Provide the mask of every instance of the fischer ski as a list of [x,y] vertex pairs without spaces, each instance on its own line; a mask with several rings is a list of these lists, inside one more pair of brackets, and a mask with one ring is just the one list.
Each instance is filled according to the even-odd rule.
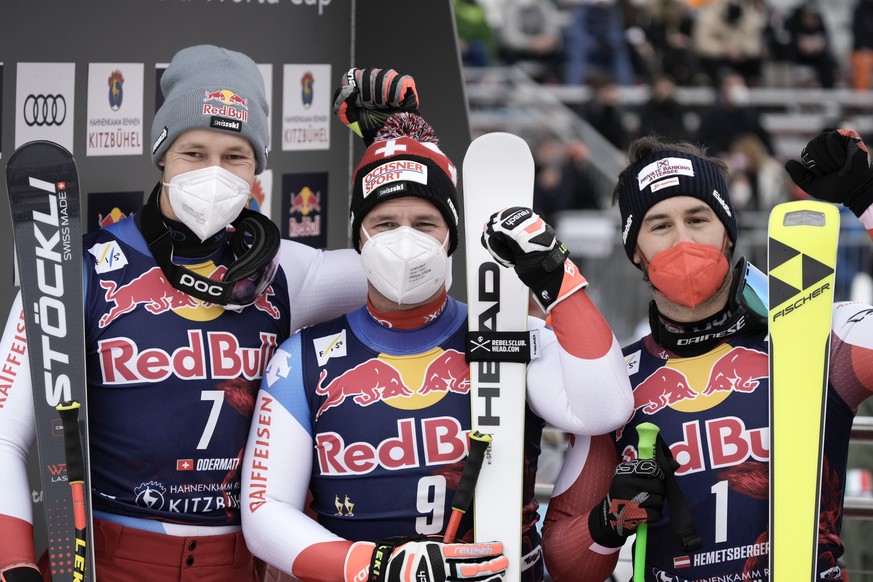
[[[72,154],[57,144],[45,141],[35,141],[22,145],[8,158],[6,180],[21,282],[21,290],[32,382],[36,428],[51,573],[53,580],[70,579],[89,581],[94,579],[90,547],[90,494],[88,462],[84,333],[82,242],[78,172]],[[62,423],[61,417],[79,411],[72,424]]]
[[817,551],[824,427],[835,272],[840,219],[838,209],[832,204],[807,200],[778,204],[770,214],[768,251],[770,386],[770,582],[796,582],[816,580]]
[[498,360],[499,350],[491,350],[494,340],[506,337],[509,332],[515,341],[528,342],[527,326],[529,291],[513,270],[499,266],[479,241],[484,227],[492,213],[511,206],[531,207],[533,201],[534,163],[529,147],[522,138],[508,133],[496,132],[480,136],[471,143],[464,158],[462,171],[465,229],[468,306],[467,358],[470,363],[472,430],[492,436],[475,490],[474,505],[474,531],[476,541],[501,541],[509,562],[505,580],[519,581],[521,570],[522,499],[526,374],[526,359]]

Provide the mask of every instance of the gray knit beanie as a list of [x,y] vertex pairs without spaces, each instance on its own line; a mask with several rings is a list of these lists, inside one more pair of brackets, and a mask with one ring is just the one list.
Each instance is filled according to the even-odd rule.
[[161,79],[161,87],[165,100],[155,116],[152,127],[152,157],[154,165],[160,169],[159,161],[170,146],[181,134],[190,129],[204,128],[236,133],[252,142],[257,162],[256,173],[262,172],[266,166],[267,148],[269,136],[267,119],[268,109],[263,78],[255,62],[242,53],[210,45],[200,45],[183,49],[176,53]]

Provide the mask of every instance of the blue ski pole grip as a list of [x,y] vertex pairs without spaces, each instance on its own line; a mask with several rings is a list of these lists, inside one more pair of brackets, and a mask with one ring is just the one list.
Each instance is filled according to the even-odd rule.
[[[659,431],[659,427],[652,423],[648,422],[644,422],[635,427],[638,434],[638,459],[655,459],[655,445]],[[633,582],[644,582],[645,578],[646,547],[647,545],[647,524],[643,523],[636,528],[636,538],[634,550],[633,569]]]

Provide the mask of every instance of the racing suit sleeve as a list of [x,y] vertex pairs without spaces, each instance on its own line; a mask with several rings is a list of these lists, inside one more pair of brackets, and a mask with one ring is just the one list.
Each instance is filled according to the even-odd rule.
[[529,318],[530,327],[541,327],[541,356],[531,362],[528,368],[527,399],[533,411],[553,426],[567,432],[584,435],[604,434],[620,427],[629,419],[633,411],[633,395],[620,346],[607,323],[585,290],[580,288],[554,306],[549,316],[553,326],[553,331],[543,326],[542,320]]
[[561,471],[558,475],[543,525],[543,545],[545,564],[554,582],[600,582],[609,579],[617,563],[620,548],[604,547],[594,542],[588,530],[588,516],[593,507],[607,495],[615,468],[618,462],[617,454],[610,435],[590,436],[573,436],[565,456]]
[[304,390],[301,360],[300,337],[297,333],[279,347],[265,371],[257,401],[243,461],[241,503],[242,528],[249,549],[258,557],[305,582],[318,582],[330,580],[344,580],[344,562],[352,543],[333,534],[304,513],[311,471],[314,443],[307,399]]
[[862,402],[873,394],[873,306],[856,302],[840,302],[835,304],[833,312],[829,379],[838,394],[854,413]]
[[367,283],[358,253],[351,249],[324,251],[296,242],[283,240],[279,253],[280,263],[288,282],[292,332],[317,323],[335,318],[361,307],[366,303]]
[[0,469],[0,530],[3,542],[0,546],[0,571],[13,564],[35,563],[35,554],[33,545],[32,506],[27,470],[27,457],[35,439],[35,426],[29,361],[26,346],[24,316],[20,293],[13,302],[0,342]]

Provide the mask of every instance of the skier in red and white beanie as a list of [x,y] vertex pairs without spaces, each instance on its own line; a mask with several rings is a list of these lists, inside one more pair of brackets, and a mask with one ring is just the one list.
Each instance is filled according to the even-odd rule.
[[[451,544],[443,542],[454,493],[467,452],[467,433],[471,430],[469,366],[464,358],[467,306],[446,293],[450,255],[458,246],[457,168],[440,149],[431,127],[418,114],[409,111],[390,116],[374,135],[354,175],[350,213],[354,246],[360,253],[369,286],[367,306],[337,319],[305,329],[280,346],[266,372],[255,407],[258,411],[243,461],[243,526],[247,544],[256,555],[302,581],[443,582],[447,580],[503,581],[508,562],[499,540],[473,544],[472,514],[466,513]],[[551,227],[526,207],[500,211],[498,205],[482,237],[500,263],[514,267],[550,311],[555,328],[546,328],[542,320],[530,318],[529,327],[540,330],[541,356],[528,365],[525,437],[525,494],[523,530],[506,534],[521,536],[525,557],[519,566],[524,581],[539,582],[544,576],[533,491],[540,436],[545,421],[568,431],[591,435],[614,429],[628,417],[631,397],[617,341],[585,290],[587,283],[573,266]],[[352,69],[342,82],[360,86],[373,78],[367,69]],[[357,97],[352,89],[339,96],[335,110],[344,114]]]

